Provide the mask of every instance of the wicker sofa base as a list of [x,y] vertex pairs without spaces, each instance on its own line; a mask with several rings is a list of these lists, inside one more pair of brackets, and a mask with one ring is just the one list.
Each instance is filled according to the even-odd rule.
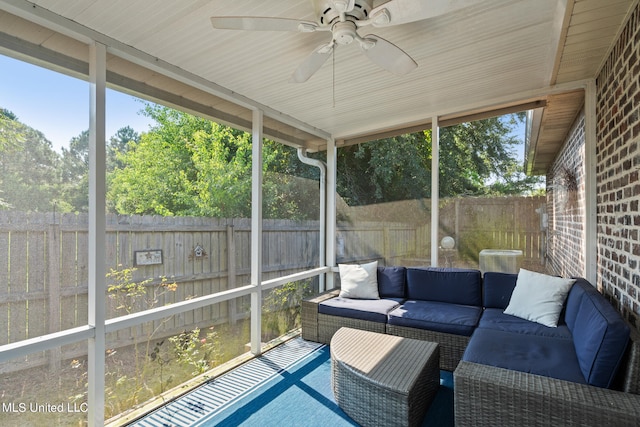
[[354,421],[363,426],[419,426],[439,387],[438,344],[348,328],[342,328],[334,336],[330,344],[332,372],[332,388],[336,402]]
[[317,316],[318,332],[318,338],[317,342],[328,344],[330,343],[333,336],[341,327],[345,327],[384,334],[386,331],[386,324],[382,323],[364,320],[324,314],[318,312]]
[[440,369],[450,371],[454,371],[461,359],[467,345],[471,337],[427,330],[387,324],[386,333],[392,335],[426,341],[437,342],[440,347]]
[[463,361],[462,360],[454,372],[455,426],[462,426],[593,426],[638,426],[640,422],[640,396],[628,393],[565,381],[552,378]]
[[301,304],[302,338],[309,341],[320,342],[318,338],[318,305],[322,302],[338,296],[340,291],[339,289],[332,289],[332,290],[324,292],[311,298],[304,299]]

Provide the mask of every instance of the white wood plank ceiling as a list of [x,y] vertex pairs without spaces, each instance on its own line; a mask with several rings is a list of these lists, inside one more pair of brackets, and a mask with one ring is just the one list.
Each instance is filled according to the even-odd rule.
[[[212,27],[209,17],[243,15],[293,18],[316,21],[312,0],[156,0],[149,2],[122,0],[0,0],[0,53],[48,58],[39,49],[61,53],[67,60],[58,59],[58,68],[68,67],[74,61],[85,63],[87,39],[98,38],[108,46],[112,85],[140,92],[155,100],[188,109],[242,127],[249,123],[251,106],[266,106],[268,134],[286,143],[321,150],[326,136],[332,136],[341,144],[370,139],[385,133],[429,124],[432,117],[458,117],[536,102],[545,102],[549,95],[577,89],[585,79],[594,78],[635,0],[460,0],[469,7],[421,21],[383,28],[362,28],[359,35],[373,33],[397,45],[417,61],[419,68],[404,76],[393,75],[368,61],[355,44],[338,47],[330,59],[306,83],[288,83],[290,75],[311,51],[330,39],[330,32],[300,33],[293,32],[220,30]],[[15,38],[28,42],[31,47],[15,54]],[[248,103],[234,103],[235,96]]]

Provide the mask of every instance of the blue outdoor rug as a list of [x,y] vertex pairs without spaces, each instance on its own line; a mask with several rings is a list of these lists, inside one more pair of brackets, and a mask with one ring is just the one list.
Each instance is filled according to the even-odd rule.
[[[307,342],[297,338],[199,388],[135,423],[136,426],[199,426],[203,427],[254,426],[353,426],[357,425],[335,403],[331,389],[331,371],[330,352],[327,346]],[[451,372],[441,371],[441,386],[421,426],[435,426],[442,427],[453,426],[453,378]],[[243,380],[254,383],[244,390],[223,391],[230,385]],[[297,359],[286,361],[280,360],[278,354],[271,353],[278,350]],[[214,403],[212,398],[223,399],[228,397],[226,402]],[[225,380],[226,376],[235,376],[230,383]],[[268,375],[259,373],[266,370],[272,372]],[[253,379],[262,375],[263,379]],[[253,362],[254,368],[248,368]]]

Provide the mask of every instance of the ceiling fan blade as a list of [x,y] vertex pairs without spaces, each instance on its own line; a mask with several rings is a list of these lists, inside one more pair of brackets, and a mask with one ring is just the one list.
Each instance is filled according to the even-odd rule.
[[214,28],[219,29],[245,30],[268,31],[289,31],[312,32],[321,29],[325,29],[314,22],[284,18],[261,17],[241,16],[226,16],[224,17],[211,17],[211,22]]
[[415,69],[418,65],[410,56],[397,46],[375,35],[368,35],[363,38],[363,42],[360,45],[363,52],[371,61],[386,70],[395,74],[403,75],[408,73]]
[[391,0],[371,10],[369,22],[375,27],[382,27],[407,23],[423,20],[458,10],[479,3],[484,0]]
[[305,82],[316,72],[317,72],[330,56],[333,51],[334,47],[333,41],[328,44],[325,44],[317,48],[303,61],[292,75],[289,82],[296,83],[301,83]]

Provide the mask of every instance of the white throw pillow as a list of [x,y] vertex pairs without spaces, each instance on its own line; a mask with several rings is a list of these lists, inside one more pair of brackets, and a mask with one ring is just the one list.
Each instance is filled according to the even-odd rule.
[[576,279],[568,279],[551,276],[522,269],[520,269],[515,287],[508,305],[504,313],[542,324],[549,327],[556,327],[567,295]]
[[377,269],[378,261],[360,265],[352,264],[339,264],[339,269],[341,284],[341,290],[339,296],[344,298],[365,299],[379,299],[377,276]]

